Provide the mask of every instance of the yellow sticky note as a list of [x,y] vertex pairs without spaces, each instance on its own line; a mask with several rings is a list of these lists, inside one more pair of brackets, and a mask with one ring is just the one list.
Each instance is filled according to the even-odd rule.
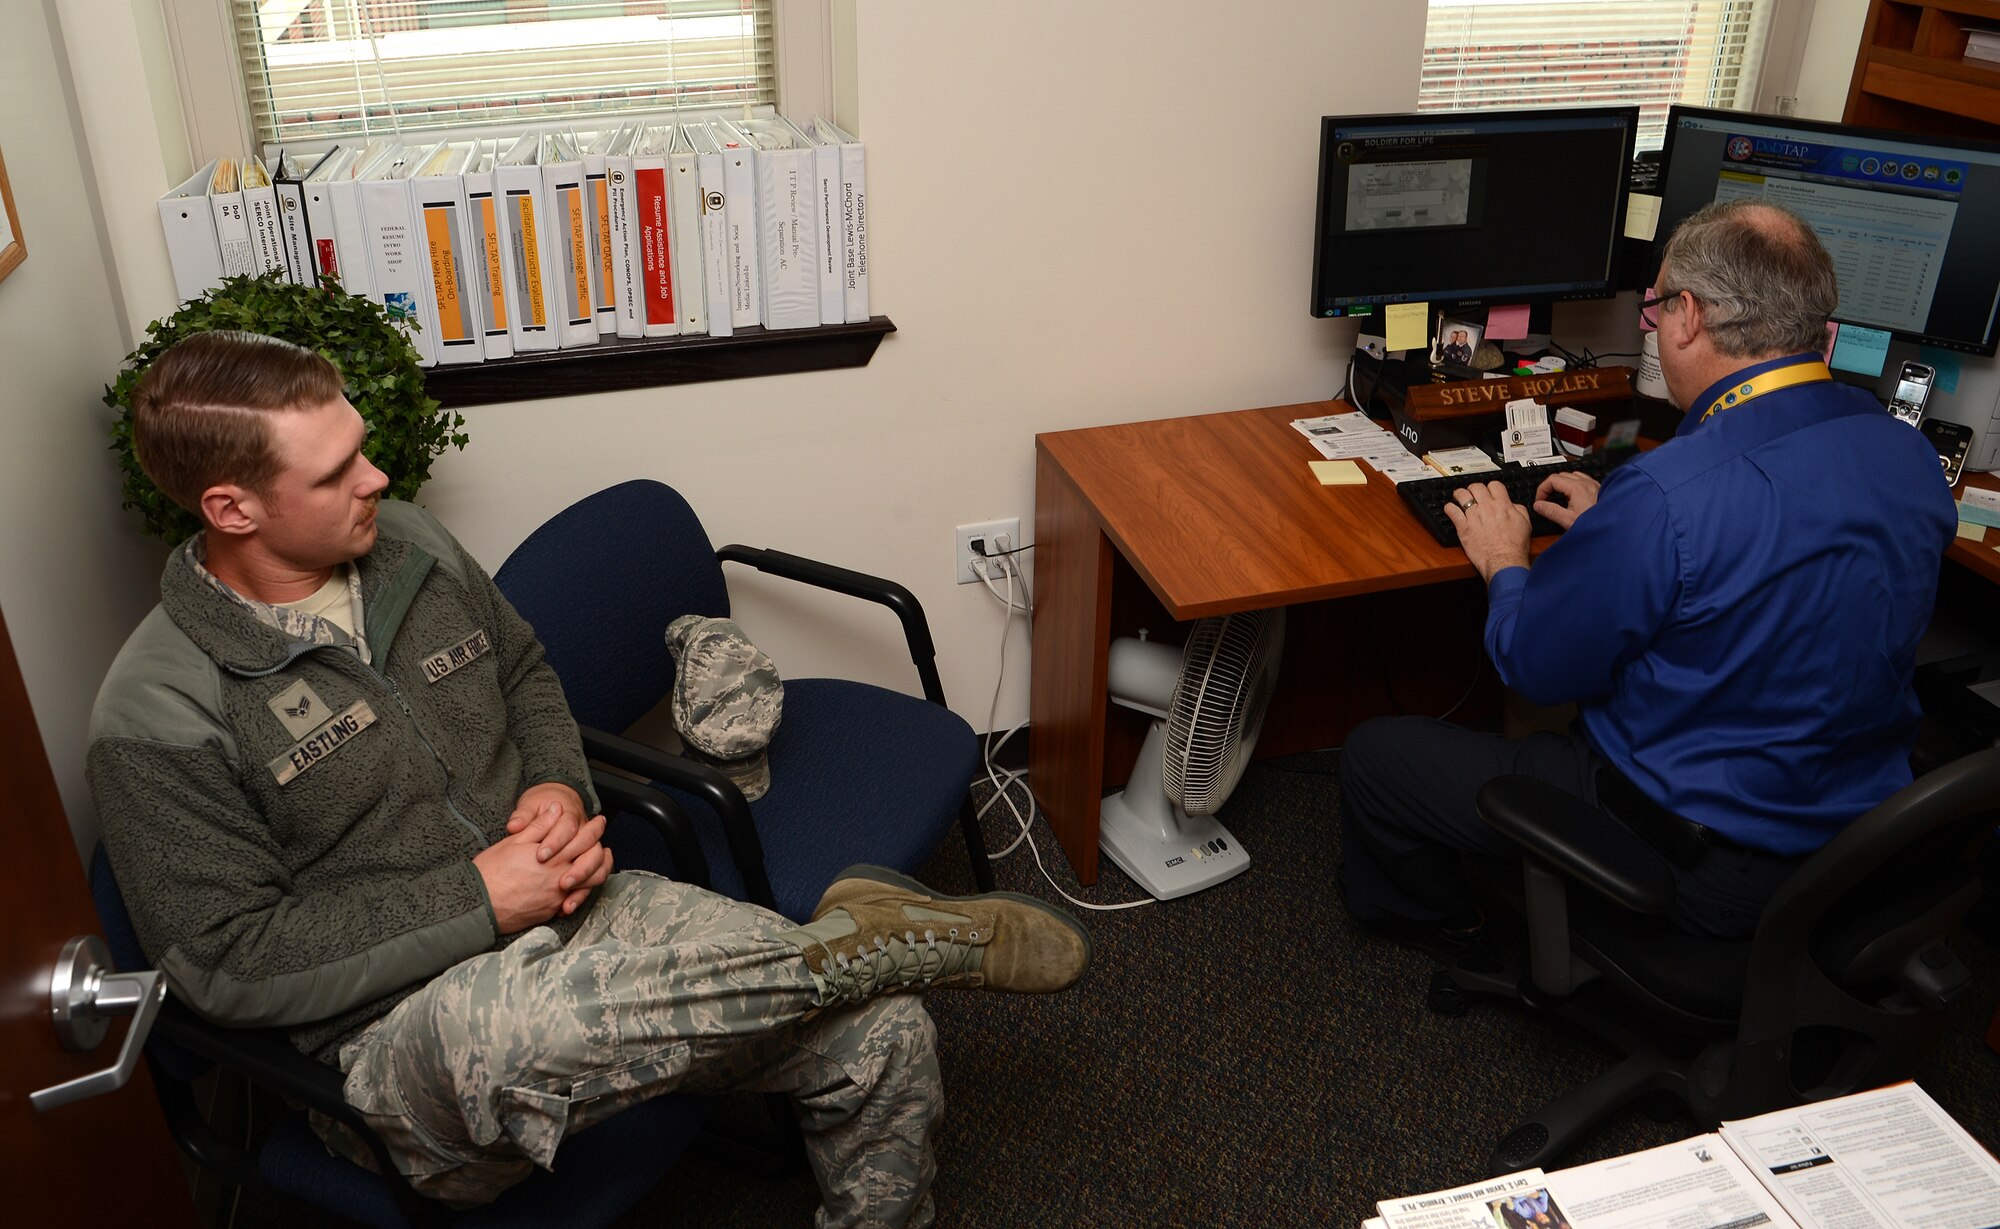
[[1322,485],[1354,485],[1367,483],[1367,476],[1353,460],[1318,460],[1309,463],[1313,473]]
[[1429,328],[1429,308],[1427,303],[1402,303],[1386,305],[1386,348],[1390,351],[1427,349],[1430,341]]
[[1957,527],[1957,537],[1973,542],[1983,542],[1986,534],[1986,526],[1967,521],[1959,521]]
[[1662,202],[1662,197],[1640,193],[1631,193],[1628,197],[1628,207],[1623,234],[1629,238],[1649,242],[1655,239]]

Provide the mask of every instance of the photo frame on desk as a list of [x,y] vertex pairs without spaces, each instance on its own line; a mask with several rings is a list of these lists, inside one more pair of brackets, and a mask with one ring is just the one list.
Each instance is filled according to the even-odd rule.
[[7,276],[25,260],[26,250],[4,160],[4,153],[0,151],[0,281],[4,281]]

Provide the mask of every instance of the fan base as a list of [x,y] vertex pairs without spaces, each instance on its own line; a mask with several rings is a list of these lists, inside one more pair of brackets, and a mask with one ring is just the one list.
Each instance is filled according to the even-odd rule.
[[1167,900],[1190,894],[1227,880],[1249,868],[1250,858],[1227,828],[1211,817],[1176,815],[1178,831],[1164,840],[1159,827],[1140,818],[1126,802],[1123,792],[1101,800],[1100,851],[1156,899]]

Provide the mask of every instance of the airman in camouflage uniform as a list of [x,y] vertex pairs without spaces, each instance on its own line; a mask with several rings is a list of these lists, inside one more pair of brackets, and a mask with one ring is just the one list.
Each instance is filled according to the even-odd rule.
[[[326,360],[270,338],[215,332],[187,339],[157,359],[135,393],[135,442],[150,477],[209,527],[168,561],[160,605],[130,637],[93,709],[87,769],[109,855],[142,945],[184,1004],[222,1025],[283,1029],[301,1051],[345,1071],[345,1095],[389,1141],[398,1167],[420,1191],[459,1205],[483,1203],[555,1156],[561,1140],[641,1098],[673,1091],[770,1090],[790,1095],[824,1194],[821,1226],[929,1225],[932,1129],[942,1110],[933,1025],[912,992],[952,985],[1038,993],[1071,985],[1089,964],[1088,936],[1068,914],[1034,899],[998,893],[952,900],[881,868],[849,868],[804,925],[690,886],[612,868],[576,727],[533,633],[459,544],[421,508],[379,498],[387,480],[363,457],[364,428]],[[250,487],[215,466],[260,453],[272,472]]]

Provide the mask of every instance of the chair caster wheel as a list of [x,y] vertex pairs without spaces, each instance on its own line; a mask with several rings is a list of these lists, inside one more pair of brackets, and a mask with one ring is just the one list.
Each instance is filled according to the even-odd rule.
[[1470,997],[1466,990],[1453,980],[1448,972],[1443,970],[1433,973],[1427,995],[1427,1004],[1431,1010],[1441,1015],[1455,1017],[1465,1015],[1470,1008]]

